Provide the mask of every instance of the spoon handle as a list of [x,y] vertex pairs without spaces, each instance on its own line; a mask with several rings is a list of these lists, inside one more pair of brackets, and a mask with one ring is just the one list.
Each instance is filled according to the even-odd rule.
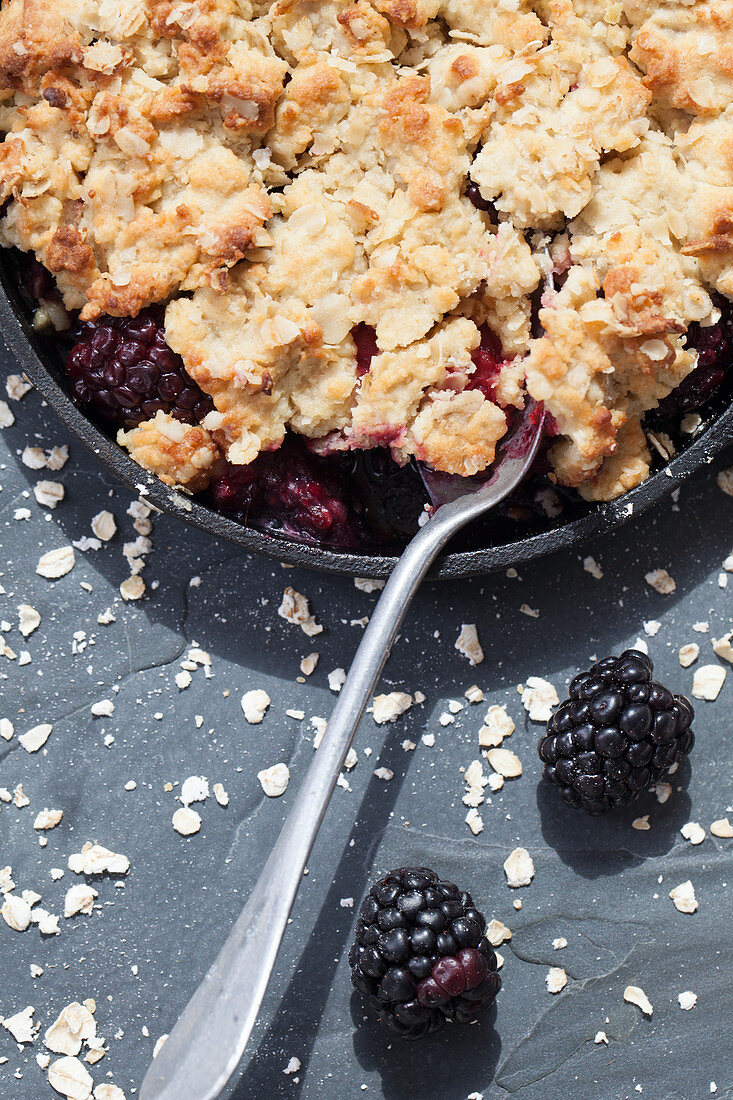
[[149,1069],[141,1089],[140,1100],[214,1100],[234,1072],[255,1023],[306,863],[361,717],[372,694],[410,602],[436,555],[460,523],[446,522],[438,514],[418,532],[401,557],[374,610],[325,733],[275,845],[245,907],[218,956]]

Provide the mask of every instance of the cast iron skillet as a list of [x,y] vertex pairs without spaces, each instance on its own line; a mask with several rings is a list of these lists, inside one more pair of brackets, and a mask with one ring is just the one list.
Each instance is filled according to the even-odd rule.
[[[138,492],[143,491],[147,500],[159,509],[252,552],[259,553],[291,565],[354,576],[388,577],[397,559],[396,553],[342,552],[302,543],[288,537],[255,530],[171,489],[136,464],[122,449],[75,406],[59,382],[59,369],[42,338],[34,331],[18,290],[17,271],[6,256],[0,257],[0,332],[28,376],[66,426],[116,476]],[[680,482],[704,465],[733,440],[733,406],[729,385],[701,431],[683,452],[638,487],[612,503],[575,508],[579,516],[547,530],[498,545],[481,545],[480,531],[472,540],[477,547],[444,555],[435,566],[433,575],[451,578],[487,573],[531,560],[556,551],[576,547],[588,539],[609,532],[672,491]]]

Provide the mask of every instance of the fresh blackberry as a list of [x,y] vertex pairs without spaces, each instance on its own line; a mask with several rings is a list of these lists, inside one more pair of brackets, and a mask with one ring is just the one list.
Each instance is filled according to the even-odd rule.
[[485,935],[486,920],[474,906],[471,896],[425,867],[395,869],[373,887],[362,904],[354,941],[349,954],[352,982],[376,1006],[384,1023],[394,1032],[406,1038],[419,1038],[441,1027],[446,1021],[469,1022],[493,1003],[501,984],[495,955]]
[[197,423],[214,408],[212,401],[186,373],[182,360],[167,345],[162,325],[153,312],[147,311],[134,318],[121,319],[109,317],[81,324],[77,341],[68,356],[66,370],[71,381],[73,393],[82,408],[95,410],[105,420],[126,428],[133,427],[163,411],[186,423]]
[[627,650],[618,657],[607,657],[574,677],[569,686],[569,699],[563,703],[548,722],[546,735],[540,740],[538,748],[545,779],[561,788],[562,797],[568,804],[594,814],[634,801],[644,791],[667,776],[675,765],[691,751],[695,740],[691,726],[695,712],[687,697],[673,695],[667,688],[652,680],[653,665],[648,656],[637,650]]

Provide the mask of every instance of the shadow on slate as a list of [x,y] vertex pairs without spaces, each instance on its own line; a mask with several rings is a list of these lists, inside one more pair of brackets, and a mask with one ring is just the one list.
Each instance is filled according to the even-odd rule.
[[[249,1100],[253,1097],[264,1096],[271,1100],[281,1097],[293,1098],[301,1093],[308,1062],[308,1052],[313,1048],[340,958],[347,950],[358,908],[375,875],[372,869],[372,859],[407,775],[405,756],[398,741],[386,743],[379,762],[394,771],[394,777],[387,787],[373,776],[369,782],[338,866],[334,869],[333,880],[304,949],[274,1017],[259,1040],[257,1050],[242,1073],[240,1082],[231,1094],[231,1100]],[[299,1083],[282,1073],[283,1053],[292,1034],[298,1035],[298,1051],[302,1066]],[[354,897],[354,910],[340,908],[339,901],[344,896]],[[344,914],[344,925],[334,920],[334,914]],[[385,1030],[382,1037],[383,1044],[390,1041]]]
[[[652,790],[648,791],[632,804],[603,815],[592,816],[564,805],[558,788],[543,780],[538,783],[536,794],[542,837],[563,862],[584,878],[593,879],[617,874],[625,868],[651,857],[667,854],[679,840],[679,830],[690,818],[691,802],[686,789],[690,778],[690,762],[686,757],[671,780],[675,794],[661,808]],[[648,831],[638,830],[631,831],[632,821],[654,811],[654,828]],[[634,838],[635,853],[629,850],[630,837]]]

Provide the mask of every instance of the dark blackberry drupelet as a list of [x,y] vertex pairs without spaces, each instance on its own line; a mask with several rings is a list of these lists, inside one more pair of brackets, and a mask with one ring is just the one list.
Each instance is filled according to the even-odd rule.
[[442,1026],[446,1021],[469,1022],[492,1004],[501,985],[495,954],[484,934],[486,922],[468,894],[425,867],[395,869],[373,887],[362,904],[354,941],[349,954],[353,986],[369,998],[390,1030],[406,1038],[418,1039]]
[[94,322],[81,324],[77,340],[67,358],[66,371],[71,381],[73,393],[82,408],[95,410],[104,420],[126,428],[133,427],[163,411],[186,423],[197,423],[214,408],[212,401],[186,373],[182,360],[167,345],[162,325],[153,311],[147,311],[134,318],[121,319],[106,317]]
[[666,688],[652,680],[653,664],[647,655],[635,650],[627,650],[618,658],[608,657],[576,676],[570,683],[568,700],[563,703],[548,722],[546,735],[539,742],[538,751],[544,766],[543,777],[561,788],[562,797],[569,805],[596,814],[633,801],[644,791],[668,775],[670,771],[693,748],[694,736],[691,726],[694,716],[693,706],[685,696],[675,696]]
[[716,295],[715,304],[720,310],[721,316],[717,323],[708,327],[692,324],[687,335],[687,346],[696,350],[698,354],[698,366],[661,403],[655,414],[657,418],[691,412],[703,407],[722,385],[733,362],[733,308],[729,300]]

